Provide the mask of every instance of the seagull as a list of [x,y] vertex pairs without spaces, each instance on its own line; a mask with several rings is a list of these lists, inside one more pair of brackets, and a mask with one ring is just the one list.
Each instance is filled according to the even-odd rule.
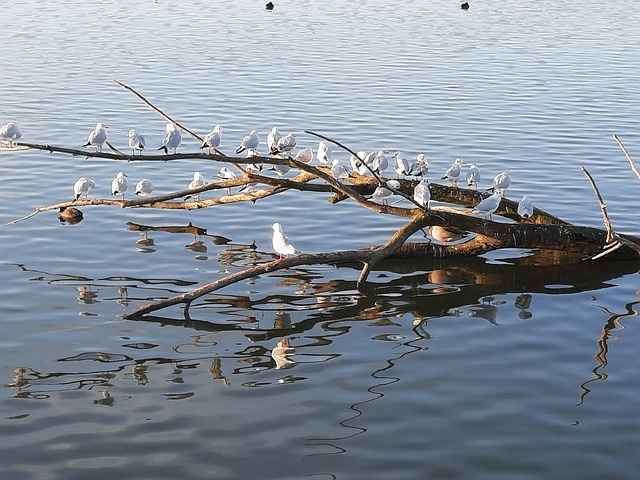
[[460,166],[465,163],[459,156],[454,162],[454,163],[449,166],[444,175],[441,179],[449,181],[451,186],[457,187],[457,181],[460,175],[461,171]]
[[380,150],[373,159],[370,165],[372,170],[377,174],[384,177],[384,173],[388,167],[388,160],[384,153],[384,151]]
[[164,150],[167,155],[169,150],[173,150],[174,155],[177,151],[177,147],[181,144],[182,138],[180,131],[176,127],[173,123],[167,123],[164,134],[162,146],[157,149],[160,150]]
[[278,155],[288,153],[295,147],[296,143],[296,139],[294,133],[290,133],[285,136],[280,138],[277,142],[275,146],[271,147],[270,152],[273,155]]
[[221,125],[216,125],[210,133],[205,136],[202,144],[200,148],[201,149],[209,148],[209,153],[218,153],[217,147],[219,147],[221,140],[222,135],[225,131]]
[[417,154],[416,159],[410,166],[408,175],[413,176],[424,176],[427,172],[428,174],[429,164],[425,154],[419,153],[421,154]]
[[276,146],[278,142],[278,141],[281,137],[281,135],[277,127],[273,126],[271,130],[267,136],[267,148],[270,153]]
[[87,142],[82,147],[95,146],[96,148],[96,152],[102,152],[102,147],[107,141],[108,137],[107,126],[102,123],[98,123],[95,128],[88,136]]
[[143,179],[136,184],[135,190],[135,194],[145,198],[153,192],[154,186],[151,181],[147,179]]
[[145,147],[146,142],[144,136],[138,133],[137,133],[135,129],[130,129],[128,133],[128,138],[129,138],[128,142],[129,146],[132,150],[132,156],[135,152],[137,149],[142,155],[142,151]]
[[405,176],[409,175],[410,167],[409,163],[400,151],[397,151],[393,156],[396,161],[395,173],[396,172],[398,176]]
[[89,192],[93,189],[96,185],[94,181],[84,177],[81,177],[75,182],[73,190],[74,192],[74,201],[77,201],[81,196],[88,197]]
[[308,164],[313,160],[313,151],[311,147],[306,147],[303,149],[298,151],[295,156],[294,159],[303,163]]
[[4,143],[7,147],[14,147],[17,140],[21,138],[22,134],[19,128],[16,124],[10,122],[0,127],[0,142]]
[[432,225],[428,229],[429,234],[436,240],[443,242],[444,245],[446,245],[450,242],[456,241],[463,238],[465,235],[464,233],[456,232],[451,231],[441,226]]
[[331,163],[332,159],[332,150],[331,146],[321,141],[318,144],[317,154],[316,155],[319,163],[327,165]]
[[504,195],[511,184],[511,179],[508,173],[502,172],[495,176],[492,185],[487,191],[497,192]]
[[414,192],[413,197],[416,202],[423,207],[429,209],[430,196],[429,183],[427,179],[423,178],[414,188]]
[[126,178],[127,175],[121,171],[116,176],[113,180],[111,184],[111,192],[113,196],[122,195],[122,199],[124,200],[124,195],[127,190],[128,186],[128,182]]
[[393,192],[388,188],[384,186],[378,186],[375,190],[371,196],[371,200],[380,200],[385,205],[387,204],[387,200],[393,195]]
[[355,155],[351,154],[350,159],[351,169],[356,172],[360,175],[365,175],[368,170],[364,164],[364,160],[368,154],[364,151],[358,151]]
[[519,203],[517,209],[518,214],[521,218],[526,219],[532,216],[534,207],[528,195],[524,195],[522,199]]
[[283,178],[290,169],[290,165],[272,165],[274,166],[270,169],[274,171],[275,171],[277,175],[281,178]]
[[249,134],[245,136],[236,151],[236,154],[239,154],[246,150],[247,152],[247,156],[257,155],[257,150],[259,143],[259,138],[256,130],[252,130]]
[[485,215],[485,219],[488,215],[490,219],[491,216],[498,208],[500,204],[502,197],[503,196],[497,192],[482,200],[479,204],[475,206],[471,213],[474,214],[481,213]]
[[341,179],[348,178],[349,174],[345,166],[340,163],[339,159],[335,158],[332,161],[331,172],[332,176],[337,179]]
[[282,260],[283,257],[288,257],[289,255],[300,254],[300,251],[296,250],[291,240],[287,237],[283,231],[280,223],[277,222],[272,225],[273,232],[272,241],[273,248]]
[[[224,167],[223,165],[217,174],[217,177],[224,181],[236,179],[237,178],[235,173],[225,166]],[[228,195],[231,195],[231,188],[228,188],[227,191]]]
[[468,186],[475,188],[477,187],[481,179],[480,171],[476,163],[472,163],[467,171],[466,178]]
[[[203,186],[207,183],[203,176],[202,176],[200,172],[195,172],[193,175],[193,180],[189,183],[188,188],[190,190],[198,188]],[[195,194],[186,196],[185,199],[192,197],[197,201],[200,197],[200,193]]]

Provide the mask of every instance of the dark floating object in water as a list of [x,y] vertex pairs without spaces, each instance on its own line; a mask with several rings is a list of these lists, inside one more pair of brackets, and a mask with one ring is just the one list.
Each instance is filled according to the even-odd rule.
[[273,10],[274,8],[274,4],[272,2],[268,2],[265,7],[266,10]]
[[74,207],[60,207],[58,216],[61,221],[66,222],[70,224],[75,224],[80,222],[83,218],[83,213],[78,209]]
[[465,10],[469,9],[469,3],[467,2],[465,2],[461,4],[461,9]]

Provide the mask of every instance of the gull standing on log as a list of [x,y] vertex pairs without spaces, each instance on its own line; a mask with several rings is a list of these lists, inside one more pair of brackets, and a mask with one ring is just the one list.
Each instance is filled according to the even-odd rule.
[[454,163],[449,166],[446,171],[444,175],[441,179],[449,181],[451,186],[457,187],[457,181],[460,175],[461,171],[461,165],[464,164],[463,160],[459,157],[455,159]]
[[471,213],[473,214],[482,213],[485,217],[485,219],[488,215],[490,220],[492,214],[497,210],[500,204],[502,197],[500,193],[497,192],[484,199],[479,203],[475,206]]
[[270,227],[273,229],[272,244],[274,250],[279,256],[281,260],[284,257],[288,257],[289,255],[300,254],[300,252],[296,249],[291,241],[285,234],[280,223],[276,222]]
[[481,179],[480,171],[476,163],[472,163],[467,171],[466,178],[468,186],[472,187],[476,189]]
[[236,151],[236,154],[239,154],[247,150],[247,156],[253,156],[257,155],[257,149],[260,143],[258,135],[256,130],[252,130],[249,134],[245,136]]
[[306,147],[303,149],[298,151],[295,156],[294,159],[303,163],[308,164],[313,160],[313,151],[311,147]]
[[128,133],[128,142],[129,146],[132,150],[132,155],[134,155],[136,150],[142,154],[142,150],[144,150],[146,144],[144,136],[139,133],[134,129],[130,129]]
[[147,179],[143,179],[137,183],[135,190],[135,194],[145,198],[153,192],[154,188],[152,182]]
[[423,178],[414,188],[414,193],[413,197],[416,202],[423,207],[429,209],[430,196],[429,183],[427,179]]
[[128,188],[128,182],[126,176],[127,176],[124,172],[120,171],[113,180],[111,184],[111,192],[113,196],[122,195],[122,199],[124,200],[124,195]]
[[73,190],[74,192],[74,201],[76,201],[82,196],[87,198],[89,193],[96,185],[94,181],[85,177],[81,177],[75,182]]
[[206,135],[200,148],[201,149],[209,148],[209,153],[219,154],[217,149],[221,142],[221,138],[224,131],[223,127],[220,125],[216,125],[210,133]]
[[82,147],[94,146],[96,148],[96,152],[102,152],[102,146],[107,142],[108,138],[107,126],[102,123],[98,123],[95,128],[88,136],[87,142]]
[[278,155],[288,153],[295,147],[296,143],[296,136],[292,133],[290,133],[282,137],[277,141],[276,145],[271,148],[270,153],[273,155]]
[[8,147],[14,147],[17,140],[22,137],[22,133],[18,127],[15,123],[10,122],[0,127],[0,142],[4,143]]
[[508,173],[502,172],[495,176],[492,185],[488,190],[489,191],[497,192],[504,196],[507,190],[511,184],[511,179]]
[[267,141],[266,139],[267,147],[268,151],[271,152],[276,146],[281,137],[281,135],[277,127],[273,126],[271,130],[267,136]]
[[522,199],[519,203],[517,208],[517,212],[520,217],[524,219],[527,219],[533,215],[533,211],[534,207],[528,195],[524,195]]
[[182,138],[180,131],[173,123],[167,123],[164,134],[162,146],[157,149],[162,150],[167,154],[169,153],[169,150],[173,150],[173,154],[175,154],[177,150],[177,147],[181,144]]
[[[190,190],[204,186],[207,183],[203,176],[200,172],[194,172],[192,181],[189,183],[188,188]],[[186,196],[185,199],[192,197],[197,201],[200,197],[200,192],[195,194]]]
[[332,155],[332,147],[324,142],[320,141],[318,144],[317,154],[316,155],[319,163],[326,165],[330,164],[333,158]]

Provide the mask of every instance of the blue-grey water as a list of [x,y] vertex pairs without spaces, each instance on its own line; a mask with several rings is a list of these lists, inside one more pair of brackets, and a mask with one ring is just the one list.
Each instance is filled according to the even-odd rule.
[[[443,479],[636,478],[640,468],[638,270],[636,262],[585,263],[569,267],[536,265],[529,252],[511,250],[464,261],[387,262],[371,275],[367,296],[355,290],[358,269],[316,266],[275,273],[227,287],[193,305],[188,320],[177,307],[136,322],[121,317],[142,304],[179,293],[272,257],[270,224],[279,220],[302,252],[334,251],[384,242],[402,222],[362,210],[351,202],[329,205],[327,195],[290,192],[249,204],[235,204],[194,211],[84,207],[85,219],[77,225],[62,224],[51,210],[0,230],[0,477],[15,479],[332,479]],[[640,158],[640,16],[629,2],[477,0],[464,12],[457,1],[276,1],[273,12],[264,10],[264,1],[15,1],[1,6],[0,123],[17,122],[27,142],[79,148],[97,122],[107,123],[112,144],[125,150],[127,130],[134,127],[146,135],[149,151],[160,146],[165,121],[111,79],[130,85],[172,117],[203,136],[217,123],[225,127],[221,150],[230,154],[252,128],[264,138],[272,126],[297,133],[299,147],[318,145],[304,130],[318,131],[359,150],[401,150],[410,158],[423,151],[430,161],[433,182],[456,156],[480,165],[485,189],[497,173],[508,170],[514,183],[506,196],[517,200],[527,193],[537,206],[575,224],[601,227],[603,217],[581,165],[595,177],[616,231],[640,235],[637,221],[639,182],[612,136],[617,133],[637,162]],[[73,182],[82,175],[96,180],[95,197],[110,198],[110,180],[123,169],[132,184],[146,176],[161,194],[184,189],[197,169],[211,180],[220,165],[189,160],[145,165],[30,151],[0,153],[0,223],[5,224],[44,206],[71,199]],[[190,224],[208,230],[201,238],[168,230]],[[198,143],[186,136],[179,152],[198,151]]]

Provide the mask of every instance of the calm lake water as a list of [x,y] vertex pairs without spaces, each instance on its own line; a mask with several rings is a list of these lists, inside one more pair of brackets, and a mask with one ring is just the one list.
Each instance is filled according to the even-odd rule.
[[[195,304],[187,321],[177,308],[139,322],[121,317],[144,303],[171,296],[272,257],[270,224],[278,220],[303,252],[335,251],[384,242],[402,222],[364,211],[350,202],[331,206],[327,195],[288,193],[257,202],[188,211],[86,207],[84,220],[75,226],[61,223],[52,211],[0,229],[0,477],[15,479],[417,479],[636,478],[640,468],[638,270],[636,262],[539,267],[526,252],[513,250],[464,261],[387,262],[371,275],[368,296],[355,291],[358,269],[317,266],[276,273],[229,286]],[[498,172],[509,171],[514,183],[507,196],[517,200],[527,193],[537,206],[576,224],[601,227],[601,213],[581,166],[586,166],[598,182],[616,231],[640,235],[637,221],[639,184],[611,134],[618,134],[636,160],[640,161],[640,14],[627,2],[477,1],[465,12],[456,1],[275,1],[275,11],[266,12],[263,1],[15,2],[4,5],[0,33],[0,123],[18,122],[24,141],[79,148],[97,122],[107,123],[112,144],[124,149],[130,127],[145,133],[150,150],[160,146],[165,121],[111,79],[129,84],[174,118],[203,136],[218,122],[226,128],[221,150],[230,154],[252,128],[264,138],[272,126],[298,133],[298,146],[318,145],[305,129],[331,136],[357,150],[400,150],[412,158],[421,151],[429,157],[433,182],[457,156],[481,166],[484,189]],[[118,162],[31,151],[0,153],[0,219],[3,224],[44,206],[71,199],[73,182],[82,175],[96,180],[95,196],[110,198],[110,181],[120,169],[128,173],[130,184],[149,177],[160,194],[185,188],[196,169],[211,180],[220,166],[191,160],[154,164]],[[201,238],[167,229],[190,224],[208,230]],[[179,152],[197,151],[199,144],[186,136]]]

